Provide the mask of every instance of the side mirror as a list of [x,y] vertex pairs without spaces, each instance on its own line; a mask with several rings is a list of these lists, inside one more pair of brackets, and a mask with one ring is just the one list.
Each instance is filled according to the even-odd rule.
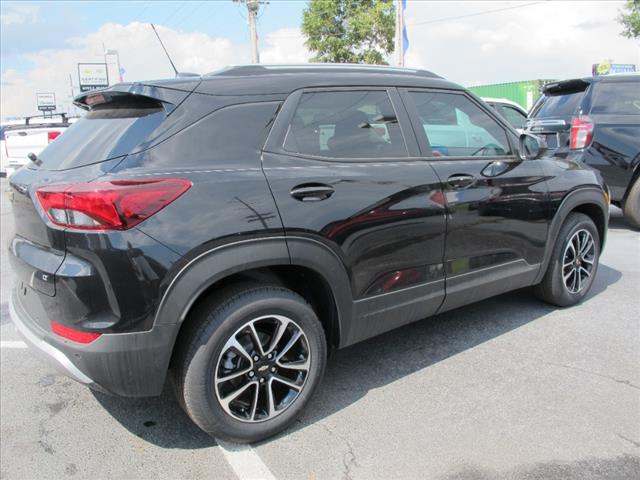
[[545,139],[528,133],[522,133],[519,139],[519,155],[522,160],[533,160],[541,158],[547,151],[548,147]]

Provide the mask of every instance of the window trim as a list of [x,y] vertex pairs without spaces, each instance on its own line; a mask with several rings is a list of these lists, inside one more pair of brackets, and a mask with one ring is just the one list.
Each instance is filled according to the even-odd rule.
[[[398,89],[406,110],[408,114],[423,158],[433,161],[484,160],[490,160],[495,159],[504,161],[508,161],[512,160],[521,161],[517,152],[517,144],[516,140],[518,136],[514,128],[506,120],[502,118],[500,113],[492,108],[486,108],[484,104],[466,91],[457,91],[435,88],[408,87]],[[500,156],[454,156],[438,157],[432,155],[432,148],[422,124],[419,119],[419,115],[415,106],[410,97],[410,92],[442,93],[463,96],[487,114],[501,127],[504,132],[511,151],[510,155]]]
[[[289,95],[282,106],[265,144],[263,151],[271,153],[332,163],[369,163],[414,161],[421,158],[420,151],[413,133],[413,128],[407,113],[395,87],[383,86],[364,86],[343,86],[302,88]],[[343,92],[345,91],[381,91],[386,93],[397,119],[405,146],[406,155],[402,156],[378,157],[332,157],[289,151],[284,148],[285,141],[290,129],[293,118],[303,95],[307,93],[328,92]]]

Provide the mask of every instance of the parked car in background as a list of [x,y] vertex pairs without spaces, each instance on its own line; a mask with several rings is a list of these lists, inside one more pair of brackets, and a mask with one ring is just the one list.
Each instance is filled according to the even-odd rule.
[[113,394],[137,397],[159,395],[169,377],[182,407],[197,426],[217,438],[251,443],[275,434],[295,421],[320,383],[329,351],[359,342],[402,325],[518,288],[534,286],[540,299],[563,308],[581,302],[593,284],[608,228],[608,194],[597,170],[542,155],[536,136],[518,135],[503,117],[465,89],[425,70],[319,64],[304,66],[236,66],[204,77],[118,85],[78,97],[75,102],[88,113],[10,180],[10,197],[16,222],[9,255],[18,281],[9,304],[10,316],[28,343],[76,381]]
[[627,219],[634,226],[640,229],[640,74],[622,74],[566,80],[547,84],[544,88],[543,95],[531,110],[526,131],[545,137],[549,149],[557,155],[577,160],[599,170],[610,190],[612,203],[622,208]]
[[500,113],[519,133],[523,133],[527,118],[527,112],[517,103],[505,98],[496,98],[482,97],[483,102],[484,101]]
[[27,156],[30,152],[37,155],[50,143],[56,139],[74,121],[67,118],[65,114],[55,114],[51,116],[33,116],[18,120],[8,122],[0,126],[0,176],[7,176],[30,161]]

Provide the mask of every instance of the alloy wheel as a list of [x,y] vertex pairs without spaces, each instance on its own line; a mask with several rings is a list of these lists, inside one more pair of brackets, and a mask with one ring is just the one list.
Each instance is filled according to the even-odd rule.
[[225,412],[237,420],[245,422],[259,422],[268,420],[282,413],[293,404],[300,394],[306,382],[309,373],[311,353],[306,335],[299,325],[291,319],[281,315],[269,315],[256,318],[248,322],[236,331],[228,340],[223,348],[216,365],[214,386],[217,399]]
[[581,229],[574,233],[571,237],[565,248],[563,256],[563,265],[562,269],[564,287],[571,293],[576,294],[583,290],[593,272],[596,253],[595,244],[593,237],[589,231],[585,229]]

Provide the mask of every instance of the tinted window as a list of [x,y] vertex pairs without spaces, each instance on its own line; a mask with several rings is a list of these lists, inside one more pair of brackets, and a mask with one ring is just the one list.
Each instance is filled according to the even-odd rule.
[[254,165],[260,154],[279,104],[272,102],[239,104],[222,108],[194,123],[177,134],[148,151],[155,167],[168,167],[179,166],[202,167],[212,166],[219,167],[233,167],[250,162]]
[[591,113],[600,114],[640,115],[640,82],[619,83],[601,83],[597,85]]
[[336,158],[367,158],[406,157],[408,153],[394,110],[386,92],[382,91],[350,91],[346,92],[312,92],[303,94],[287,134],[284,145],[285,150],[303,154]]
[[572,116],[577,113],[579,106],[584,94],[584,91],[553,95],[547,95],[541,99],[536,108],[530,115],[534,118],[538,118],[564,116]]
[[52,170],[60,170],[82,166],[103,161],[130,153],[143,140],[167,117],[162,108],[144,108],[104,108],[90,112],[66,129],[64,134],[46,147],[39,156],[43,163],[44,168]]
[[434,92],[415,92],[410,92],[410,97],[417,110],[419,118],[432,148],[433,156],[485,156],[510,155],[510,148],[505,130],[489,115],[464,95]]
[[523,129],[527,118],[523,113],[516,109],[510,106],[502,105],[500,111],[510,124],[515,128]]

